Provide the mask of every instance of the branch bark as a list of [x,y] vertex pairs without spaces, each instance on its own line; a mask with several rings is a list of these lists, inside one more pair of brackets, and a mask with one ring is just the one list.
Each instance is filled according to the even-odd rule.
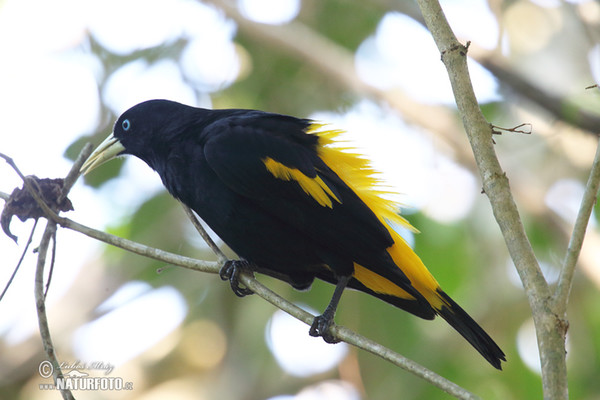
[[482,180],[483,188],[490,201],[495,218],[500,228],[512,259],[523,283],[531,309],[535,326],[542,367],[543,392],[546,399],[564,399],[568,398],[565,352],[565,324],[552,309],[549,286],[543,276],[526,234],[517,208],[512,196],[508,180],[500,165],[493,146],[490,124],[486,121],[480,109],[472,87],[466,60],[467,47],[459,43],[449,25],[437,0],[418,0],[425,22],[435,41],[447,70],[459,112],[473,151]]

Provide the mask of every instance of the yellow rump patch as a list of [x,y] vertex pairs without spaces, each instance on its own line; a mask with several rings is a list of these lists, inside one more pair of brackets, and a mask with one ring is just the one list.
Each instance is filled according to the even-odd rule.
[[370,270],[365,268],[360,265],[355,263],[354,266],[354,277],[368,288],[374,291],[374,292],[393,296],[404,299],[411,300],[416,300],[413,296],[402,289],[387,279]]
[[428,270],[420,258],[404,240],[403,238],[386,224],[386,225],[395,243],[386,249],[396,265],[399,266],[411,282],[411,284],[418,292],[422,294],[432,307],[440,311],[443,304],[449,306],[444,299],[439,295],[437,291],[440,287],[437,281]]
[[262,160],[268,170],[275,178],[287,181],[295,181],[299,184],[303,191],[317,201],[319,205],[326,207],[333,208],[333,204],[332,199],[340,203],[341,202],[323,180],[320,176],[310,178],[297,169],[288,167],[281,163],[269,157]]

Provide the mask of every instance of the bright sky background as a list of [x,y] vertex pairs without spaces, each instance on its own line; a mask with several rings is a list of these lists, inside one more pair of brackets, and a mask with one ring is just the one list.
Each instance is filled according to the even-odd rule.
[[[102,101],[116,114],[145,99],[166,98],[197,106],[211,107],[210,94],[232,84],[240,70],[235,44],[236,25],[213,8],[192,0],[6,0],[0,4],[0,99],[0,151],[13,157],[24,173],[55,177],[64,176],[71,163],[62,157],[66,147],[83,134],[92,134],[99,122]],[[442,222],[452,222],[467,216],[480,189],[473,174],[436,151],[426,136],[376,104],[363,100],[342,113],[325,110],[310,116],[347,130],[347,138],[369,157],[394,189],[402,193],[401,202]],[[176,288],[166,287],[155,289],[141,282],[130,282],[104,304],[101,317],[80,327],[73,336],[73,352],[83,359],[103,358],[119,365],[141,353],[179,326],[189,308]],[[453,100],[443,64],[428,61],[440,56],[430,36],[419,24],[394,12],[383,17],[376,31],[361,44],[356,53],[356,68],[362,80],[381,89],[401,88],[421,102],[451,104]],[[78,183],[70,196],[77,208],[69,217],[99,229],[133,212],[134,208],[163,187],[156,175],[138,160],[128,160],[121,176],[97,191]],[[270,348],[281,367],[292,375],[307,376],[334,367],[345,354],[345,346],[325,346],[307,336],[307,327],[275,312],[265,334]],[[38,334],[33,297],[33,259],[30,255],[0,306],[0,333],[8,343],[16,343]],[[442,2],[453,27],[483,48],[493,48],[500,39],[496,20],[483,1],[459,0]],[[60,239],[71,243],[68,259],[60,250],[48,301],[50,308],[68,289],[85,262],[99,255],[99,244],[78,234],[60,230]],[[138,58],[112,72],[105,70],[101,61],[89,50],[88,31],[101,46],[115,54],[123,55],[188,38],[189,42],[179,60],[163,59],[152,63]],[[280,24],[294,20],[301,6],[300,0],[239,0],[240,9],[246,17],[263,23]],[[559,182],[547,195],[548,206],[570,221],[582,188],[578,181]],[[309,388],[296,396],[279,396],[276,400],[329,398],[354,399],[359,395],[339,382],[326,382],[323,387]],[[474,62],[470,66],[479,101],[486,102],[500,99],[494,79]],[[6,262],[0,272],[0,282],[6,282],[21,249],[3,237],[0,248]],[[22,184],[6,165],[1,166],[1,190],[8,191]],[[23,246],[31,224],[22,224],[14,218],[12,228]],[[323,356],[319,371],[301,366],[314,366],[315,353]],[[278,342],[283,337],[294,338],[295,346]],[[475,14],[479,16],[467,23],[460,18]],[[399,54],[411,54],[411,62],[399,58]],[[116,337],[115,326],[126,326]],[[98,84],[106,78],[106,84],[100,91]],[[297,334],[278,334],[283,329]],[[554,2],[540,0],[545,6]],[[325,349],[337,349],[331,354]]]

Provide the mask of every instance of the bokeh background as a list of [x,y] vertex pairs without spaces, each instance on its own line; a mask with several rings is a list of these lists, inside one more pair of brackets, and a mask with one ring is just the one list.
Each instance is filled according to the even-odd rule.
[[[485,197],[440,58],[413,2],[382,0],[251,0],[202,2],[191,0],[0,0],[0,151],[12,157],[24,173],[53,178],[64,176],[85,142],[99,143],[111,130],[115,117],[134,104],[150,98],[166,98],[201,107],[252,108],[314,118],[347,131],[345,138],[369,157],[405,206],[404,215],[423,233],[407,237],[443,287],[492,335],[508,355],[503,373],[493,369],[443,321],[422,321],[371,297],[349,290],[343,297],[336,321],[397,351],[487,399],[541,399],[541,384],[533,324],[523,290]],[[79,363],[90,376],[113,376],[133,383],[134,391],[75,391],[80,399],[227,399],[268,400],[446,399],[446,394],[382,360],[342,344],[328,345],[307,335],[308,327],[292,320],[256,296],[238,299],[218,277],[167,266],[106,246],[77,233],[58,230],[57,257],[47,303],[51,331],[59,359],[69,364]],[[494,137],[502,167],[506,170],[529,236],[548,281],[556,281],[596,145],[600,118],[600,90],[585,88],[600,81],[600,5],[597,1],[523,0],[448,0],[441,3],[461,42],[469,41],[470,70],[478,99],[489,123],[505,128],[528,122],[532,134],[507,133]],[[191,226],[178,204],[164,192],[157,175],[136,158],[107,164],[76,184],[70,195],[76,210],[67,215],[76,221],[159,248],[202,259],[215,259]],[[39,364],[44,358],[37,326],[33,290],[35,255],[30,252],[0,305],[0,399],[59,399],[59,392],[40,390]],[[569,304],[569,385],[573,399],[600,399],[600,242],[597,209],[591,221]],[[258,277],[277,292],[316,313],[324,309],[334,288],[318,281],[309,292],[297,292],[279,281]],[[14,220],[11,230],[21,238],[18,246],[6,237],[0,238],[0,284],[5,285],[14,269],[33,223]],[[8,165],[0,165],[0,190],[9,193],[21,183]],[[95,362],[115,368],[111,371],[100,370]]]

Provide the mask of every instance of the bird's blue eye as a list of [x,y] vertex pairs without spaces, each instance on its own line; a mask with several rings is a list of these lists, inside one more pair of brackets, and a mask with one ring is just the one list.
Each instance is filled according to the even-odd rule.
[[122,123],[122,128],[124,131],[128,131],[131,127],[131,124],[129,120],[128,119],[124,119]]

